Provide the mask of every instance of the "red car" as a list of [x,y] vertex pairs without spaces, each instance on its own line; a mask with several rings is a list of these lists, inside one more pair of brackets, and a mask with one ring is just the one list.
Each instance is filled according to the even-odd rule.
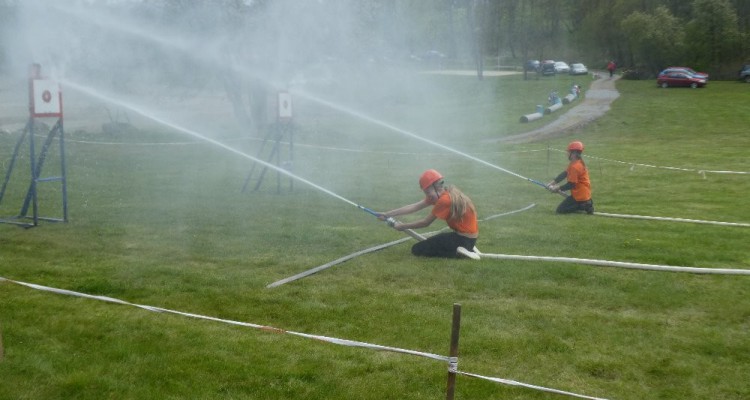
[[661,74],[668,72],[681,71],[679,70],[685,71],[699,78],[702,78],[708,80],[709,78],[709,74],[704,72],[698,72],[688,67],[685,67],[673,66],[668,68],[661,72]]
[[674,72],[669,72],[659,75],[657,79],[657,85],[662,88],[673,87],[690,87],[692,88],[705,87],[707,82],[705,78],[701,78],[693,75],[687,72],[673,71]]

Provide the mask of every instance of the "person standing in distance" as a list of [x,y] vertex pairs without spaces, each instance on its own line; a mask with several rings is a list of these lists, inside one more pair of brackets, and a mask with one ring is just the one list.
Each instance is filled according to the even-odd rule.
[[[553,180],[547,184],[547,188],[552,192],[559,193],[569,189],[571,194],[562,201],[557,208],[556,212],[562,214],[580,211],[584,211],[588,214],[593,214],[594,210],[593,201],[591,197],[591,187],[588,170],[582,157],[582,153],[584,149],[583,143],[579,141],[574,141],[569,144],[567,148],[569,164],[566,170],[561,173]],[[567,179],[566,183],[560,186],[559,184],[563,179]]]
[[616,65],[614,61],[612,60],[611,60],[608,62],[607,69],[609,73],[609,77],[612,78],[614,73],[616,69]]
[[[477,214],[473,203],[470,198],[453,185],[445,185],[443,176],[437,171],[433,169],[429,169],[422,174],[419,180],[419,186],[426,196],[421,201],[380,214],[378,218],[388,221],[394,229],[401,231],[408,229],[416,229],[429,226],[437,219],[445,220],[452,231],[438,234],[416,244],[412,246],[412,253],[416,256],[452,258],[465,257],[478,260],[480,257],[475,247],[478,234]],[[432,205],[431,213],[420,220],[408,223],[395,222],[394,217],[413,213]]]

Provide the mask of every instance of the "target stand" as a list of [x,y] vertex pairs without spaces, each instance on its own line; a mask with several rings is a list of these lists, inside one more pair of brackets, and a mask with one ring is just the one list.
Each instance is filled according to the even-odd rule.
[[[268,132],[262,142],[256,158],[260,160],[264,153],[267,145],[270,141],[273,144],[265,159],[266,163],[260,172],[254,186],[253,191],[257,191],[260,187],[269,169],[268,165],[274,165],[277,171],[276,178],[277,194],[281,192],[281,180],[282,170],[291,171],[293,164],[293,145],[294,127],[292,121],[292,103],[290,93],[282,91],[277,93],[274,106],[269,109],[275,110],[275,122],[268,127]],[[255,161],[252,166],[246,178],[242,188],[242,193],[245,193],[250,183],[253,179],[254,172],[259,163]],[[288,137],[287,158],[282,161],[282,141]],[[289,180],[289,191],[293,190],[293,179]]]
[[[21,135],[14,148],[0,192],[0,206],[6,197],[16,164],[19,160],[24,142],[28,141],[28,169],[30,176],[20,173],[22,180],[28,179],[29,183],[18,216],[0,218],[0,223],[16,224],[26,228],[38,226],[40,220],[55,222],[68,222],[65,153],[62,104],[62,94],[59,84],[52,80],[42,78],[40,64],[33,64],[30,69],[29,84],[29,119]],[[60,189],[62,213],[62,217],[47,217],[40,215],[40,197],[38,191],[40,183],[57,182],[61,185]],[[56,143],[59,151],[59,166],[54,172],[57,176],[42,177],[42,172],[51,149]],[[35,132],[47,130],[47,125],[41,119],[55,121],[46,136],[38,155],[36,153]],[[43,200],[49,200],[52,196],[45,196]],[[28,214],[31,207],[31,215]]]

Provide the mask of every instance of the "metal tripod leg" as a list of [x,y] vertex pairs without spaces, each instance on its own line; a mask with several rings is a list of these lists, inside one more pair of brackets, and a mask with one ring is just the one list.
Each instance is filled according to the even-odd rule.
[[[245,193],[248,185],[251,179],[255,169],[257,162],[252,164],[253,165],[251,169],[246,178],[241,191],[243,193]],[[274,132],[269,132],[264,139],[258,152],[255,158],[259,158],[262,153],[264,149],[266,144],[273,133]]]
[[[280,142],[279,138],[277,136],[277,139],[274,143],[274,145],[268,159],[269,163],[273,160],[274,156],[276,156],[277,155],[279,150]],[[262,183],[263,180],[266,172],[267,172],[268,168],[266,165],[261,172],[261,173],[257,182],[253,190],[253,191],[257,191]]]
[[7,171],[6,172],[5,179],[3,183],[2,188],[0,188],[0,203],[1,203],[10,179],[15,162],[18,156],[18,153],[23,142],[28,132],[29,128],[29,122],[28,122],[14,148],[13,154]]
[[[39,158],[35,166],[34,177],[31,179],[38,179],[41,173],[47,154],[49,148],[57,133],[61,131],[61,126],[59,120],[49,133],[39,154]],[[19,215],[23,217],[27,216],[28,209],[33,198],[35,187],[33,182],[29,187],[22,207]],[[33,134],[29,137],[33,140]]]

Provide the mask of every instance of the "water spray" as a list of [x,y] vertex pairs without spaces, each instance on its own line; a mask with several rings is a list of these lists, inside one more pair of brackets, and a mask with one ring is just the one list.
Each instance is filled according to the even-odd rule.
[[[348,114],[408,136],[459,155],[527,181],[543,187],[547,190],[547,186],[540,182],[523,176],[519,174],[478,158],[415,134],[387,123],[365,115],[360,112],[335,104],[308,93],[302,90],[294,90],[295,94],[331,108]],[[174,40],[157,39],[163,35],[147,35],[140,31],[134,30],[128,25],[118,23],[113,26],[118,30],[140,38],[149,40],[157,43],[163,46],[169,46],[190,55],[198,61],[205,63],[205,59],[197,59],[196,52],[192,50],[192,46],[186,46],[185,41],[178,38]],[[234,65],[231,70],[245,76],[258,76],[257,71],[251,71],[244,67]],[[305,182],[311,185],[327,192],[327,191],[309,182]],[[299,179],[284,171],[281,172],[293,178]],[[273,167],[256,159],[257,162],[273,168]],[[60,11],[71,14],[68,10],[62,9]],[[223,147],[235,152],[235,150],[219,144]],[[345,199],[339,198],[353,205],[355,204]],[[202,139],[211,140],[197,135]],[[167,125],[175,126],[172,123]],[[244,154],[241,155],[252,158]],[[212,49],[204,49],[207,51]]]
[[338,199],[357,207],[356,203],[299,176],[293,174],[287,170],[252,156],[214,139],[205,136],[160,117],[154,115],[139,107],[120,100],[103,95],[90,88],[75,83],[67,80],[61,80],[65,85],[75,90],[104,101],[117,104],[156,122],[215,145],[270,168],[271,168],[291,178],[302,182]]
[[[77,91],[110,103],[114,103],[129,109],[142,116],[179,131],[210,143],[241,156],[261,164],[287,176],[292,179],[297,180],[338,199],[367,212],[379,218],[381,214],[360,205],[350,200],[327,189],[275,165],[252,156],[214,139],[212,139],[201,134],[154,115],[139,107],[124,101],[105,96],[98,92],[88,87],[65,80],[59,80],[65,85]],[[409,229],[403,231],[415,239],[419,241],[425,240],[425,237]],[[386,222],[389,226],[393,227],[397,221],[390,217]]]
[[[295,91],[295,94],[326,106],[357,117],[372,123],[411,137],[437,147],[480,163],[519,178],[538,185],[548,189],[544,183],[524,176],[468,154],[402,129],[387,123],[368,116],[359,112],[330,102],[310,94],[303,91]],[[566,196],[562,192],[561,195]]]

